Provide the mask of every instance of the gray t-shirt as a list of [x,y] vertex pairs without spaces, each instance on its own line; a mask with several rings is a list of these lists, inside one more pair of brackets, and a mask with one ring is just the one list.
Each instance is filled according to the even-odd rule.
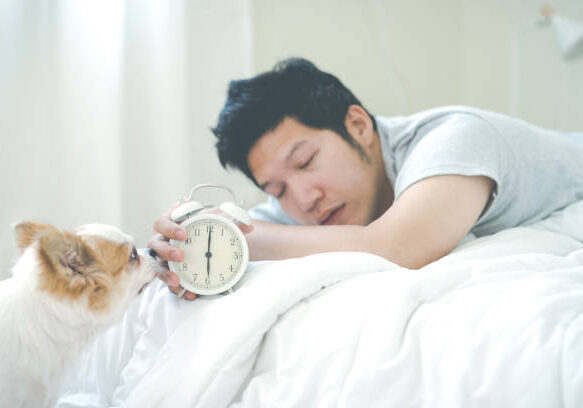
[[[425,178],[438,175],[448,175],[487,176],[494,180],[496,186],[487,208],[471,231],[477,236],[491,234],[506,228],[533,223],[542,219],[554,211],[583,198],[583,133],[572,133],[547,130],[501,114],[462,106],[451,106],[424,111],[407,117],[376,117],[386,171],[395,193],[395,201],[411,185]],[[256,219],[286,224],[298,224],[285,214],[275,199],[270,197],[267,202],[252,209],[251,216]]]

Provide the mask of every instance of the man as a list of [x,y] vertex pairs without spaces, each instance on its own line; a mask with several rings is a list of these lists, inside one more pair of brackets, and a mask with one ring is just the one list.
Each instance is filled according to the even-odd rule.
[[[470,232],[480,236],[518,225],[538,221],[558,209],[583,198],[583,134],[566,134],[539,128],[499,114],[465,107],[449,107],[431,110],[407,117],[384,118],[371,116],[355,96],[333,75],[321,71],[307,60],[290,59],[277,64],[274,69],[250,79],[231,82],[226,103],[214,130],[221,165],[239,169],[271,196],[269,203],[253,209],[254,229],[245,229],[252,259],[280,259],[330,251],[360,251],[376,254],[407,268],[419,268],[446,255]],[[164,259],[181,260],[183,255],[167,243],[167,238],[186,239],[185,231],[170,221],[167,214],[157,220],[154,227],[159,234],[149,245]],[[186,299],[194,299],[194,295],[187,292]]]

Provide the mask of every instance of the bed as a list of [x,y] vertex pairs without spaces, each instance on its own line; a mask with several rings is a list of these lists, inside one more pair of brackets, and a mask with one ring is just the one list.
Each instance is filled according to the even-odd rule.
[[374,255],[359,253],[327,253],[282,261],[253,263],[232,295],[201,298],[191,303],[175,297],[157,280],[129,308],[123,321],[100,336],[69,375],[61,390],[57,407],[507,407],[583,407],[583,204],[582,200],[533,225],[506,230],[491,236],[467,240],[448,256],[419,270],[407,270]]

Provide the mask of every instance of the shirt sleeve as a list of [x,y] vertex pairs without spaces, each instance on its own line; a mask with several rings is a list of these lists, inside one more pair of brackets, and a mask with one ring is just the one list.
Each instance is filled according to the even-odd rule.
[[481,223],[491,211],[498,195],[504,187],[504,176],[507,166],[509,150],[504,148],[504,141],[500,134],[487,121],[476,115],[469,113],[455,113],[440,119],[436,119],[438,123],[427,123],[419,127],[415,136],[410,145],[405,159],[395,181],[395,195],[396,199],[410,186],[423,179],[434,176],[443,175],[484,176],[491,178],[495,183],[495,187],[486,207],[480,218]]

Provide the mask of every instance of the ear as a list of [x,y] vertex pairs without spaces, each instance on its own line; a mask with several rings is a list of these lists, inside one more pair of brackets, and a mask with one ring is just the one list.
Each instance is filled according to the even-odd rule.
[[57,231],[57,229],[51,225],[28,221],[19,223],[13,226],[17,246],[21,253],[37,239],[41,235],[47,232],[53,231]]
[[96,269],[95,263],[95,257],[92,251],[84,242],[80,237],[70,233],[57,231],[53,231],[42,235],[39,239],[39,257],[43,266],[43,288],[56,293],[74,298],[78,297],[86,287],[88,283],[87,277]]
[[349,134],[360,144],[365,147],[370,148],[374,142],[376,137],[375,134],[372,120],[366,111],[360,105],[349,105],[345,118],[345,126]]

